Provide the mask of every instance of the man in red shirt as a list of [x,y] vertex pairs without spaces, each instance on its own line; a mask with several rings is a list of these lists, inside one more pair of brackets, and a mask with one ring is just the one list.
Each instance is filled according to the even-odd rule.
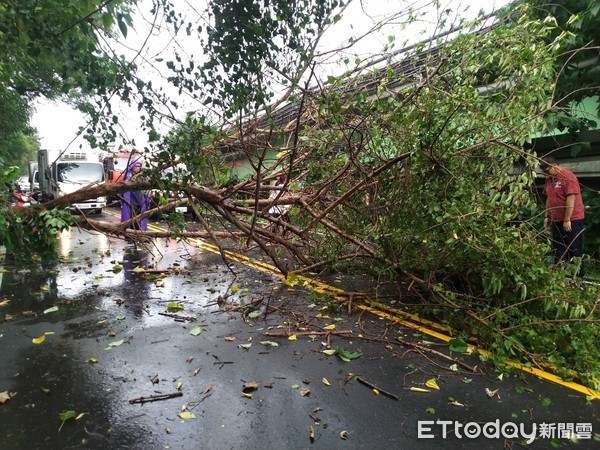
[[[547,196],[546,205],[546,215],[544,226],[552,229],[552,239],[555,265],[561,261],[568,261],[573,257],[582,257],[583,253],[584,209],[579,182],[576,176],[569,170],[559,165],[553,156],[543,156],[540,161],[540,169],[547,175],[543,192]],[[580,277],[584,276],[583,264],[581,264],[579,272]]]

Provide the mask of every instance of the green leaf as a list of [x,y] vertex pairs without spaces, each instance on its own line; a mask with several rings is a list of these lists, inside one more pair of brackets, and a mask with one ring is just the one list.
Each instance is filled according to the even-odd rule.
[[184,306],[178,303],[174,302],[171,302],[167,304],[167,310],[170,311],[177,311],[184,310]]
[[127,26],[123,20],[119,16],[118,25],[120,30],[124,38],[128,37],[127,36]]
[[60,432],[65,422],[70,419],[74,418],[78,415],[75,411],[69,410],[68,411],[64,411],[60,413],[59,414],[59,419],[62,421],[60,426],[58,430]]
[[468,349],[468,344],[462,340],[457,338],[449,340],[449,349],[454,352],[465,353]]
[[194,328],[190,331],[190,335],[197,336],[201,334],[203,330],[202,327],[198,326]]
[[250,318],[253,319],[259,317],[261,315],[260,311],[253,311],[248,314],[249,319]]
[[270,341],[261,341],[260,343],[263,345],[273,347],[277,347],[280,345],[276,342]]
[[430,407],[426,409],[426,413],[431,414],[435,414],[436,410],[434,409],[436,408]]
[[327,354],[325,355],[331,356],[335,354],[336,354],[336,350],[334,349],[326,349],[328,350],[323,350],[322,353]]
[[353,352],[342,349],[337,349],[336,352],[337,354],[340,358],[341,359],[346,362],[349,362],[362,356],[362,353],[358,352]]
[[250,343],[246,343],[248,344],[239,344],[238,347],[239,348],[247,350],[253,345]]
[[53,306],[43,311],[43,314],[49,314],[47,313],[57,312],[59,310],[58,306]]

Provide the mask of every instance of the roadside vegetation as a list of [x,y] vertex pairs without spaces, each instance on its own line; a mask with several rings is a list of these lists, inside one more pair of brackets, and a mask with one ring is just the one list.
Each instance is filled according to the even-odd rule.
[[[509,357],[594,386],[600,375],[599,287],[573,278],[576,264],[550,267],[548,236],[539,224],[542,213],[535,194],[537,156],[527,151],[532,135],[561,127],[573,132],[590,125],[570,117],[567,105],[598,92],[592,76],[569,69],[570,63],[586,57],[599,14],[592,1],[567,15],[542,1],[519,2],[499,15],[494,25],[482,18],[453,24],[462,30],[396,53],[402,28],[420,19],[416,13],[405,9],[393,17],[398,36],[391,34],[376,58],[348,57],[346,53],[319,54],[319,38],[344,15],[345,7],[338,1],[301,1],[292,9],[287,0],[251,3],[240,1],[208,2],[209,25],[183,17],[168,3],[157,2],[154,12],[173,31],[195,36],[206,59],[196,64],[181,51],[162,62],[178,90],[206,105],[176,121],[172,132],[159,141],[154,120],[167,114],[159,106],[178,104],[135,75],[135,65],[111,57],[99,35],[127,32],[136,2],[87,2],[89,10],[70,10],[56,26],[80,56],[65,62],[56,51],[46,69],[65,83],[48,86],[31,73],[32,95],[64,94],[89,113],[93,124],[87,132],[93,144],[114,139],[117,120],[111,111],[109,96],[139,102],[142,120],[155,144],[156,167],[184,162],[190,174],[185,180],[165,180],[151,173],[143,180],[94,187],[24,211],[1,206],[0,231],[4,245],[15,254],[52,259],[56,231],[76,224],[118,236],[140,237],[124,224],[109,224],[65,212],[69,202],[137,187],[185,191],[204,229],[195,233],[220,245],[256,243],[284,274],[342,270],[368,272],[385,281],[404,282],[407,307],[447,324],[460,342],[471,342],[491,350],[497,363]],[[268,208],[275,202],[292,205],[288,236],[273,233]],[[235,180],[224,158],[234,152],[247,157],[255,172],[250,179]],[[335,54],[343,73],[320,78],[324,57]],[[281,173],[289,178],[280,197],[269,200],[270,184]],[[35,57],[16,45],[4,49],[17,60]],[[23,30],[22,39],[32,38],[32,52],[40,52],[33,30]],[[82,82],[80,75],[89,67],[99,76]],[[440,28],[453,18],[439,10]],[[281,258],[284,254],[295,261],[291,271]],[[104,58],[89,52],[89,48],[104,49]],[[9,158],[4,158],[4,176],[9,178]],[[182,225],[177,227],[174,236],[184,238]],[[34,1],[21,7],[31,15]],[[6,8],[0,12],[3,22],[9,18]],[[382,53],[388,56],[382,63],[374,63]],[[63,72],[74,64],[80,71]]]

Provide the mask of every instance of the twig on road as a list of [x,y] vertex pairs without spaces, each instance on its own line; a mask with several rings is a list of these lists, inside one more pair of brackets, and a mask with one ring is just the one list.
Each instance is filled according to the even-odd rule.
[[130,404],[140,403],[141,404],[148,402],[158,401],[183,396],[183,392],[172,392],[174,393],[152,395],[148,396],[144,396],[129,400]]
[[197,318],[192,316],[182,316],[177,314],[164,312],[160,312],[157,314],[161,315],[174,318],[177,321],[188,321],[192,322],[197,320]]
[[291,333],[287,332],[265,332],[264,335],[272,337],[288,337],[292,335],[302,336],[321,335],[331,335],[329,334],[338,335],[344,335],[351,334],[354,332],[351,330],[341,330],[337,331],[300,331]]
[[349,374],[348,375],[348,379],[354,378],[361,383],[377,391],[383,395],[384,395],[395,400],[399,400],[398,396],[392,393],[388,392],[384,390],[372,383],[368,381],[359,375],[351,373]]
[[395,339],[402,344],[416,349],[424,352],[428,352],[442,358],[452,362],[472,372],[477,372],[477,366],[471,366],[447,355],[441,352],[432,349],[425,346],[398,338]]

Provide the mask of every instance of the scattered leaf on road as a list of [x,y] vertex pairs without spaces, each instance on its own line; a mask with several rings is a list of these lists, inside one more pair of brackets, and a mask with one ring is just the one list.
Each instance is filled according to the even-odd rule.
[[309,433],[309,437],[311,442],[314,442],[315,438],[315,434],[314,429],[311,425]]
[[0,307],[4,307],[8,305],[10,302],[11,301],[6,299],[1,301],[0,302]]
[[432,392],[428,389],[427,389],[416,387],[410,387],[409,390],[415,392],[419,392],[423,393]]
[[362,353],[356,352],[352,352],[339,348],[335,350],[337,354],[342,360],[342,361],[349,362],[362,356]]
[[181,419],[186,420],[195,419],[196,417],[192,412],[188,411],[184,411],[179,413],[178,414],[178,415]]
[[115,341],[108,344],[109,347],[115,347],[120,346],[124,343],[124,339],[120,339],[120,340]]
[[35,344],[42,344],[45,340],[46,335],[42,335],[40,336],[32,339],[32,343]]
[[323,384],[328,385],[326,386],[331,386],[330,382],[325,378],[323,376],[322,380]]
[[344,440],[347,440],[348,436],[348,432],[345,430],[344,430],[340,432],[340,438]]
[[335,330],[335,324],[331,324],[331,325],[326,326],[322,329],[330,331],[331,330]]
[[97,358],[93,357],[92,357],[88,359],[88,362],[91,363],[96,363],[98,362]]
[[430,388],[438,390],[440,390],[440,388],[435,379],[430,379],[424,384]]
[[296,341],[297,340],[297,336],[294,334],[295,335],[290,335],[288,338],[288,340],[292,341]]
[[167,304],[167,310],[170,311],[176,311],[183,310],[184,308],[184,306],[178,303],[174,302],[171,302]]
[[56,305],[54,306],[44,310],[43,313],[44,314],[53,313],[51,312],[56,312],[60,309]]
[[68,411],[64,411],[60,413],[59,412],[59,417],[62,422],[58,430],[60,432],[63,426],[66,421],[77,416],[77,412],[70,410]]
[[260,311],[255,310],[255,311],[250,312],[248,315],[249,318],[253,319],[257,318],[261,315]]
[[310,390],[306,389],[302,389],[304,390],[300,390],[299,394],[303,397],[311,396],[310,395]]
[[261,341],[260,343],[263,345],[273,347],[278,347],[279,345],[278,343],[271,341]]
[[4,403],[16,395],[16,392],[15,392],[3,391],[5,392],[0,392],[0,404],[2,404]]
[[200,335],[203,332],[202,327],[198,326],[194,328],[190,331],[190,333],[191,335],[196,336]]
[[292,387],[290,388],[295,389],[299,389],[300,385],[299,384],[295,384],[290,386]]
[[455,400],[452,401],[448,403],[452,404],[451,405],[460,407],[464,407],[465,405]]
[[258,383],[254,381],[253,382],[249,382],[244,384],[242,388],[242,390],[244,393],[248,393],[254,391],[256,391],[258,388]]
[[379,395],[380,393],[378,389],[374,388],[372,390],[375,395]]
[[327,354],[325,355],[331,356],[335,354],[336,354],[336,350],[334,349],[326,349],[328,350],[323,350],[322,353]]
[[486,395],[490,398],[495,397],[493,396],[498,396],[498,398],[500,398],[499,393],[499,389],[493,390],[493,391],[488,388],[485,388]]
[[247,343],[245,344],[239,344],[238,347],[239,348],[247,350],[252,346],[252,343]]
[[229,342],[235,341],[236,339],[236,337],[228,336],[227,335],[224,339]]

